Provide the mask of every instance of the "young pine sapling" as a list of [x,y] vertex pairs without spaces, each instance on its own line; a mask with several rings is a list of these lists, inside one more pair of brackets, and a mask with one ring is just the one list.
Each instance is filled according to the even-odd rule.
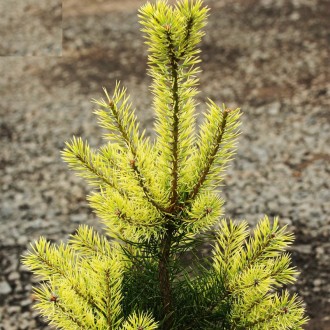
[[[173,7],[164,0],[160,0],[154,4],[147,3],[140,10],[139,15],[149,48],[149,73],[152,78],[153,108],[155,112],[155,143],[141,133],[126,90],[118,82],[111,97],[105,89],[105,99],[93,101],[99,106],[96,112],[100,126],[106,129],[105,144],[96,151],[80,138],[74,137],[63,152],[63,159],[96,189],[87,199],[105,225],[106,235],[100,235],[92,228],[82,225],[66,244],[52,245],[43,237],[33,244],[31,250],[24,258],[24,264],[43,280],[41,285],[34,289],[37,300],[36,308],[58,329],[97,329],[101,330],[130,329],[140,330],[163,329],[301,329],[306,320],[302,303],[297,296],[279,288],[295,281],[296,270],[290,265],[292,259],[285,251],[294,238],[285,228],[279,228],[277,219],[271,221],[265,216],[250,235],[247,223],[221,220],[223,201],[219,196],[217,188],[223,180],[223,173],[234,153],[239,130],[240,110],[219,106],[209,99],[203,122],[197,134],[195,128],[195,111],[199,66],[199,50],[197,46],[202,37],[208,11],[199,0],[180,0]],[[196,251],[198,244],[206,240],[211,241],[214,253],[209,257],[201,258]],[[216,223],[218,228],[213,235],[208,234]],[[187,261],[186,254],[193,258],[191,262]]]

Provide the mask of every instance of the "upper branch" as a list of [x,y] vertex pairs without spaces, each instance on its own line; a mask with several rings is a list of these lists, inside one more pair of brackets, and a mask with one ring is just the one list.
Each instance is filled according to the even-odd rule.
[[225,129],[227,121],[228,111],[224,111],[223,118],[219,129],[216,136],[215,141],[213,145],[213,150],[209,153],[208,160],[205,165],[200,174],[200,178],[199,179],[192,190],[188,198],[188,200],[193,200],[199,192],[201,187],[205,181],[206,178],[210,171],[210,169],[213,164],[215,160],[215,157],[220,147],[225,131]]
[[197,144],[197,150],[191,159],[191,176],[188,180],[188,184],[189,193],[185,203],[191,203],[200,192],[203,189],[213,188],[214,186],[218,186],[222,179],[222,173],[233,154],[239,132],[238,128],[240,124],[239,119],[241,114],[239,109],[233,110],[223,107],[222,109],[210,100],[209,106],[209,110],[205,117],[205,120],[201,128],[199,140]]
[[99,116],[101,126],[109,130],[106,136],[122,145],[123,147],[128,149],[134,159],[129,160],[133,166],[131,166],[136,176],[136,180],[143,192],[147,200],[157,209],[161,212],[165,212],[165,208],[156,201],[148,186],[146,185],[146,181],[142,171],[142,166],[139,161],[140,155],[138,145],[146,144],[147,142],[144,138],[144,133],[140,137],[138,130],[138,126],[136,123],[136,119],[134,112],[130,111],[131,107],[131,104],[128,97],[126,97],[126,89],[120,89],[118,83],[117,83],[113,97],[111,99],[105,89],[105,92],[108,99],[108,103],[104,102],[94,101],[103,108],[94,112]]
[[149,47],[149,74],[153,77],[152,91],[154,95],[154,106],[156,114],[155,129],[157,136],[157,148],[159,152],[157,164],[163,172],[162,185],[168,188],[168,196],[167,211],[171,214],[175,210],[184,189],[184,178],[187,174],[187,162],[191,155],[195,139],[195,102],[194,97],[197,93],[196,87],[198,83],[196,76],[200,69],[195,65],[199,62],[197,45],[203,34],[201,30],[205,25],[207,9],[202,7],[201,1],[180,1],[174,6],[170,6],[164,1],[159,1],[155,4],[148,3],[140,9],[140,17]]
[[186,31],[183,43],[184,47],[179,56],[180,58],[184,57],[187,51],[189,44],[189,42],[191,34],[194,21],[193,17],[191,16],[189,16],[186,21]]

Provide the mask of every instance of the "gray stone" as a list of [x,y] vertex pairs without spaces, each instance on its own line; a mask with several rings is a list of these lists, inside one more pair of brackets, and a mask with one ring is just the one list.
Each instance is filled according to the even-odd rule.
[[11,286],[5,281],[4,280],[0,282],[0,295],[5,295],[9,294],[12,290]]
[[31,304],[32,303],[30,299],[25,299],[21,301],[20,304],[22,307],[25,307]]
[[297,253],[307,254],[311,254],[312,250],[312,246],[308,244],[304,244],[306,245],[293,245],[292,248],[293,250],[299,252]]
[[88,217],[88,215],[84,213],[80,214],[77,214],[71,215],[70,220],[77,223],[83,223],[87,221]]
[[19,306],[9,306],[7,309],[8,314],[11,315],[19,313],[21,311],[21,307]]
[[314,287],[320,287],[321,286],[323,281],[320,279],[318,278],[314,280],[313,283]]
[[20,274],[17,272],[13,272],[9,274],[8,279],[10,281],[15,281],[19,279],[20,278]]
[[272,103],[267,106],[268,112],[268,113],[272,115],[276,115],[279,114],[281,106],[280,102],[276,102]]

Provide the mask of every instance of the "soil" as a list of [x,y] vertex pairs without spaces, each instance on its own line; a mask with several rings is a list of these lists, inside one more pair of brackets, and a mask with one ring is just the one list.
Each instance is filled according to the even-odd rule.
[[[75,135],[88,139],[92,147],[102,144],[102,131],[98,128],[90,99],[102,97],[102,86],[112,89],[118,79],[128,87],[142,126],[152,136],[153,119],[151,94],[148,89],[151,81],[146,72],[147,54],[137,17],[137,11],[143,0],[102,1],[73,0],[59,1],[24,0],[0,1],[1,20],[0,25],[0,137],[1,141],[0,158],[0,330],[51,329],[32,308],[31,288],[37,282],[20,263],[20,256],[25,253],[30,242],[42,235],[55,242],[66,239],[82,222],[102,229],[84,198],[91,191],[82,180],[74,176],[61,161],[60,154],[65,142]],[[305,330],[326,330],[330,329],[330,111],[330,68],[329,64],[330,36],[330,3],[326,0],[203,0],[210,8],[209,22],[201,46],[202,67],[198,111],[202,112],[207,97],[231,107],[240,106],[244,112],[242,133],[236,157],[225,178],[222,194],[226,200],[225,213],[227,218],[246,219],[253,225],[265,214],[279,216],[281,225],[287,224],[297,237],[291,251],[294,264],[301,273],[296,283],[290,290],[297,292],[304,299],[310,320]]]

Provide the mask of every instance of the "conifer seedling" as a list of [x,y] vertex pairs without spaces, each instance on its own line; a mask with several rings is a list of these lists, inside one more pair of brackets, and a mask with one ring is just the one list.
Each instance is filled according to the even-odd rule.
[[[224,205],[217,189],[223,180],[224,171],[234,154],[239,130],[241,111],[237,109],[230,109],[208,100],[202,125],[195,129],[195,112],[200,52],[197,46],[202,38],[208,10],[200,0],[181,0],[172,6],[165,0],[160,0],[153,4],[147,2],[138,12],[149,49],[149,73],[152,78],[153,109],[155,113],[155,141],[151,141],[140,129],[127,92],[118,82],[112,94],[104,90],[106,98],[94,101],[97,106],[95,113],[101,126],[106,130],[105,144],[95,151],[81,138],[73,137],[62,154],[68,165],[96,189],[87,199],[104,224],[105,234],[99,234],[92,228],[82,224],[66,243],[52,244],[42,237],[32,245],[23,262],[42,282],[34,289],[37,300],[35,307],[55,328],[68,330],[83,329],[113,330],[190,329],[301,329],[306,322],[303,305],[296,294],[291,295],[282,287],[295,281],[296,271],[286,250],[293,240],[293,236],[285,228],[279,228],[277,218],[271,221],[265,216],[251,234],[247,223],[221,219]],[[196,252],[201,243],[209,241],[213,249],[212,255],[203,258]]]

